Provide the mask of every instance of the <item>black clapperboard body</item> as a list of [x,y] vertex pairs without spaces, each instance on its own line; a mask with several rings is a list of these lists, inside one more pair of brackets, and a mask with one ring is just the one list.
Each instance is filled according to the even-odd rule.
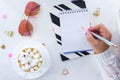
[[70,60],[73,59],[85,56],[90,55],[91,51],[86,51],[76,52],[68,54],[64,54],[62,51],[61,35],[60,32],[60,24],[59,13],[62,11],[76,9],[85,9],[86,7],[85,1],[81,0],[77,1],[75,1],[68,3],[67,3],[56,5],[55,4],[51,10],[50,15],[53,28],[54,26],[54,31],[56,39],[58,46],[59,51],[61,58],[62,61]]

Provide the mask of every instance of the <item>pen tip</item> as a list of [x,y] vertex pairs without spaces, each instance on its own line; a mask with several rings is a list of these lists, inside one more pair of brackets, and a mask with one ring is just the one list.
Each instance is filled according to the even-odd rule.
[[112,45],[113,47],[118,48],[118,46],[116,45]]

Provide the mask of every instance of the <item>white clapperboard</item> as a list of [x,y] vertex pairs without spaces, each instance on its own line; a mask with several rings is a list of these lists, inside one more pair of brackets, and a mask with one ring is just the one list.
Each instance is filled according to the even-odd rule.
[[57,5],[54,5],[50,12],[50,15],[53,28],[54,26],[54,31],[56,39],[58,46],[59,51],[61,58],[62,61],[70,60],[73,59],[85,56],[90,55],[91,52],[92,54],[92,51],[86,51],[76,52],[68,54],[64,54],[62,51],[61,35],[60,32],[60,24],[59,13],[62,11],[76,9],[85,9],[86,7],[85,1],[81,0],[77,1],[75,1],[68,3],[61,4]]

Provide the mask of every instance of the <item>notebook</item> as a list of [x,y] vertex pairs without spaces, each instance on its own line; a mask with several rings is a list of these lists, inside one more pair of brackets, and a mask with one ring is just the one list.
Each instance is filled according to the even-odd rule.
[[[60,12],[60,24],[61,28],[62,44],[62,49],[63,53],[69,53],[73,52],[71,53],[75,52],[86,51],[92,50],[92,49],[86,38],[86,37],[85,33],[88,31],[86,31],[89,27],[90,29],[90,16],[87,9],[72,9],[74,10],[69,10]],[[83,29],[84,27],[84,31]]]
[[86,6],[85,1],[81,0],[77,0],[79,1],[75,1],[67,3],[56,4],[54,5],[53,6],[50,11],[51,25],[51,27],[55,35],[56,44],[57,46],[56,45],[58,53],[56,54],[59,54],[61,58],[62,61],[66,61],[75,59],[89,55],[94,52],[92,51],[84,51],[76,52],[69,54],[64,54],[62,50],[62,44],[61,37],[62,39],[61,33],[60,18],[60,17],[59,13],[63,11],[77,9],[86,9]]

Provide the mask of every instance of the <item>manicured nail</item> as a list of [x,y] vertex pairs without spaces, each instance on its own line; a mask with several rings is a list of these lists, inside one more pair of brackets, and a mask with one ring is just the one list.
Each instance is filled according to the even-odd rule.
[[87,29],[89,30],[87,31],[90,31],[91,27]]
[[89,34],[89,31],[88,31],[84,34],[87,35]]

